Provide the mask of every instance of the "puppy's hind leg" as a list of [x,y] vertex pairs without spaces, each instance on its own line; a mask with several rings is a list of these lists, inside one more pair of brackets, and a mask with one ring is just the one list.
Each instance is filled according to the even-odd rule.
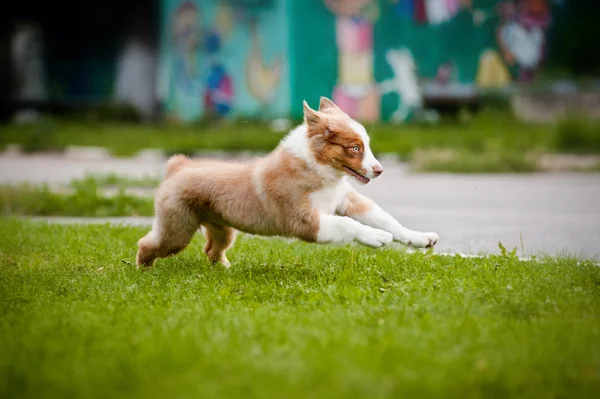
[[236,230],[230,227],[211,224],[204,224],[205,230],[206,242],[204,250],[209,259],[213,264],[218,262],[227,268],[230,264],[225,254],[227,250],[232,246],[235,240]]
[[157,258],[164,258],[176,254],[186,248],[194,234],[198,228],[199,224],[197,217],[187,206],[175,203],[165,201],[161,203],[156,203],[155,209],[156,214],[152,230],[145,236],[138,241],[138,249],[136,260],[138,268],[142,266],[150,267]]

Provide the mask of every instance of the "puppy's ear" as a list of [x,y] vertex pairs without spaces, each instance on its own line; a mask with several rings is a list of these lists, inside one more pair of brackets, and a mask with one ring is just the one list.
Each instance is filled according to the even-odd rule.
[[304,118],[309,127],[317,127],[322,121],[322,116],[319,112],[314,110],[310,108],[306,101],[303,102],[304,114]]
[[320,100],[319,111],[322,111],[328,109],[333,110],[337,110],[341,111],[341,110],[333,101],[326,97],[320,97]]
[[332,131],[329,127],[326,127],[323,132],[323,137],[327,140],[333,140],[336,135],[336,133]]

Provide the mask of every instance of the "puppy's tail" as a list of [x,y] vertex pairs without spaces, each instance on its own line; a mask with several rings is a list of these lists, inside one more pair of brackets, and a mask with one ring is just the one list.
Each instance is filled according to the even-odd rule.
[[184,155],[178,154],[180,155],[175,155],[169,158],[166,169],[166,174],[165,179],[168,178],[184,167],[187,164],[192,161]]

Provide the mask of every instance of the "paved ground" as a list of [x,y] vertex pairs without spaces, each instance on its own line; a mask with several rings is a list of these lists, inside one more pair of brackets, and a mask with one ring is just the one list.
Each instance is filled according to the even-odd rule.
[[[373,198],[404,225],[415,230],[434,231],[441,235],[438,251],[470,253],[497,253],[499,240],[508,248],[518,247],[520,255],[569,254],[591,258],[600,255],[600,174],[473,175],[410,174],[403,165],[392,161],[381,160],[386,170],[380,178],[359,190]],[[157,176],[163,174],[164,162],[159,159],[107,159],[87,160],[45,155],[27,157],[0,155],[0,184],[28,181],[32,182],[65,183],[86,173],[116,173],[132,177]],[[148,223],[143,218],[137,223]]]

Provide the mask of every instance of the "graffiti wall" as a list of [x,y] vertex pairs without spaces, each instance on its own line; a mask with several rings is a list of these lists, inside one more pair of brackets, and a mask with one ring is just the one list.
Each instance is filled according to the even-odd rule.
[[560,0],[199,0],[194,1],[164,0],[165,10],[161,96],[172,116],[185,120],[213,114],[218,116],[249,115],[301,117],[303,99],[317,105],[320,95],[329,96],[352,116],[362,121],[390,120],[403,123],[421,111],[426,100],[471,98],[483,89],[502,89],[514,83],[532,81],[544,63],[554,7]]
[[[299,43],[293,51],[292,59],[298,64],[293,69],[299,73],[292,77],[292,105],[295,116],[299,113],[302,98],[315,100],[322,93],[329,95],[355,117],[366,121],[383,119],[401,122],[409,119],[415,111],[422,108],[425,98],[470,98],[481,89],[502,88],[516,82],[524,82],[532,80],[543,64],[547,45],[547,32],[552,22],[552,6],[561,0],[306,0],[294,8],[295,21],[291,28],[292,41]],[[306,32],[298,20],[309,20],[324,28],[317,32]],[[318,60],[316,64],[306,67],[301,62],[310,54]]]
[[289,115],[289,89],[287,17],[284,1],[274,0],[163,0],[160,70],[158,95],[170,119],[190,121],[205,117],[237,117],[246,115],[272,117]]

